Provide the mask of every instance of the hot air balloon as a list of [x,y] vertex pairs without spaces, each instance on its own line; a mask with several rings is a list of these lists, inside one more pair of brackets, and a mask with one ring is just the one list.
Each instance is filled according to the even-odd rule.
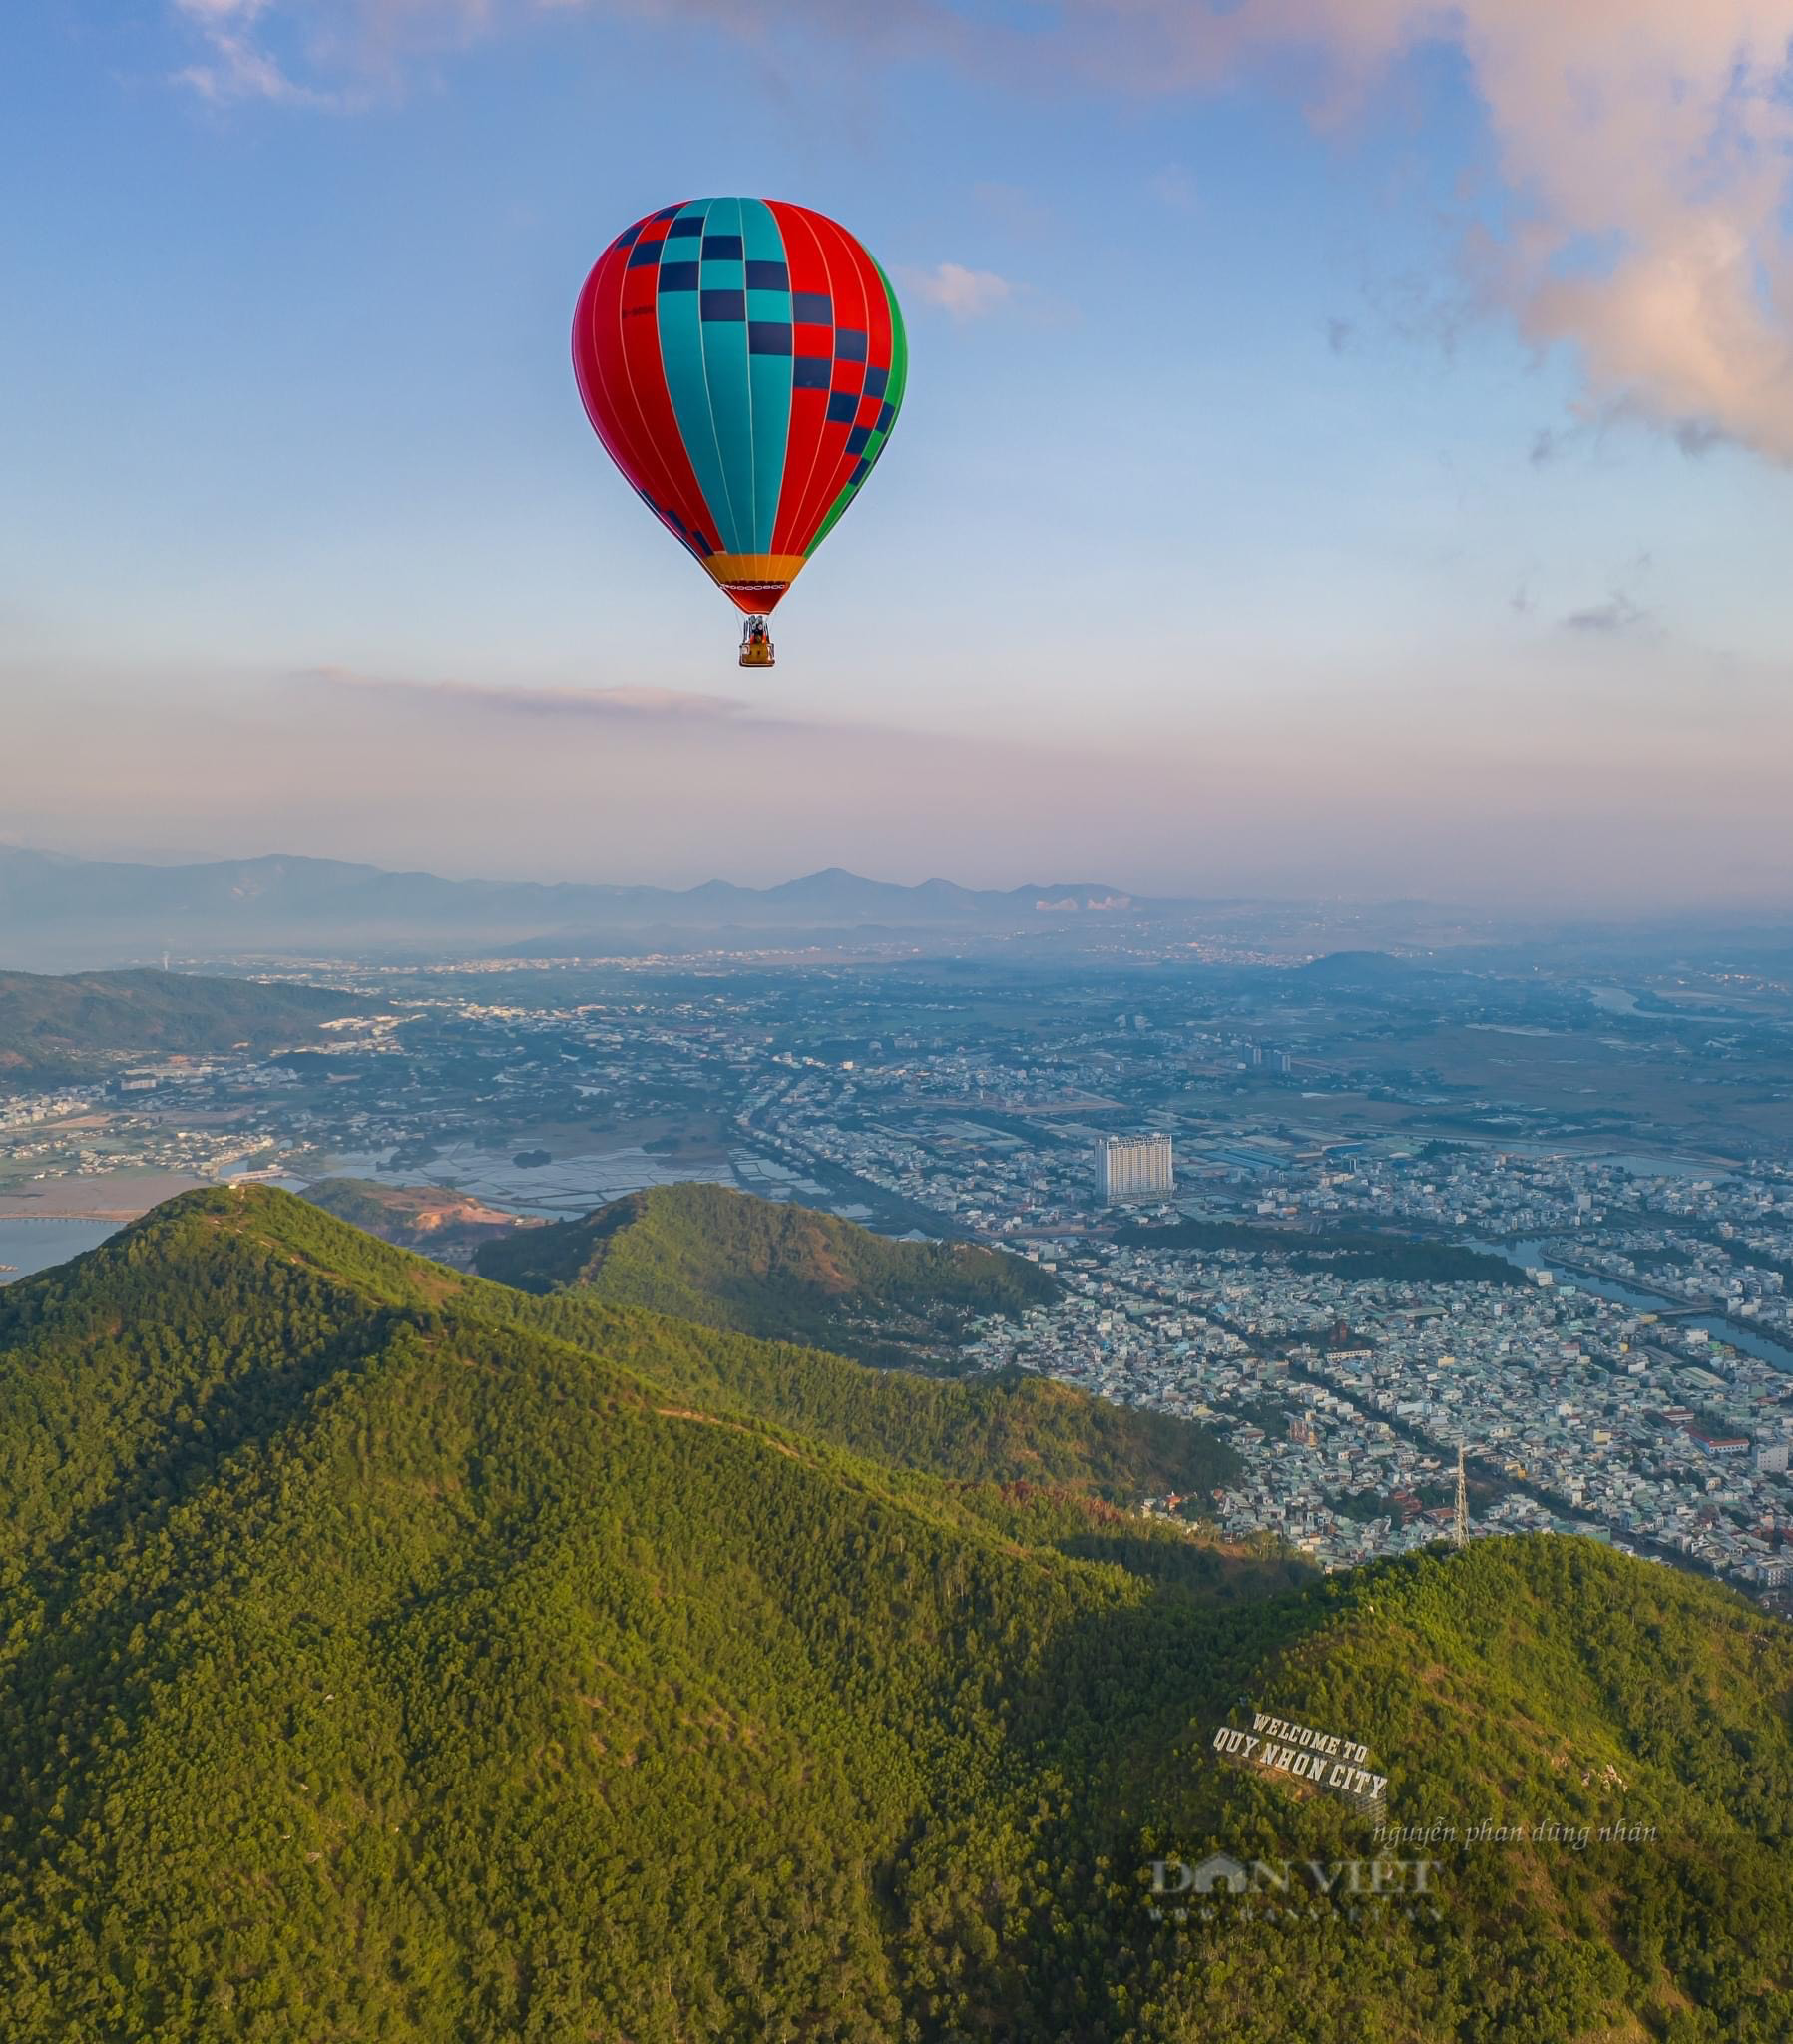
[[630,484],[747,618],[739,657],[743,667],[774,664],[766,618],[857,494],[887,442],[901,403],[908,365],[904,324],[889,278],[856,239],[830,219],[794,204],[745,198],[709,198],[664,207],[620,234],[591,270],[579,299],[572,338],[576,378],[593,428]]

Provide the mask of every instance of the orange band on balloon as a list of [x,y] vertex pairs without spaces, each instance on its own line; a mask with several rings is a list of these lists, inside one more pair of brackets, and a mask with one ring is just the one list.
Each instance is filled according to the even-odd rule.
[[799,554],[716,554],[704,557],[702,564],[740,610],[750,614],[769,613],[804,566],[807,557]]
[[705,558],[703,564],[715,580],[724,586],[746,583],[785,585],[792,581],[805,565],[805,556],[798,554],[730,554],[716,553]]

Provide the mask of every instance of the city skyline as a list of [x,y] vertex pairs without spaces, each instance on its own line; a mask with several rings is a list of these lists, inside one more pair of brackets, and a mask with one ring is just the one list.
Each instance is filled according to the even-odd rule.
[[[1224,15],[1079,4],[1026,29],[1004,9],[760,7],[708,25],[698,10],[378,8],[178,0],[140,14],[95,0],[62,20],[12,26],[0,157],[32,200],[6,227],[20,302],[0,337],[11,488],[0,511],[0,802],[6,839],[91,855],[227,857],[284,850],[499,877],[767,883],[826,866],[995,886],[1075,874],[1154,894],[1425,896],[1492,907],[1787,906],[1793,875],[1779,765],[1792,748],[1779,556],[1793,444],[1784,159],[1787,5],[1640,6],[1622,49],[1587,3],[1533,14],[1480,0],[1443,25],[1398,1],[1255,0]],[[776,676],[736,673],[728,610],[618,482],[583,422],[565,353],[574,292],[605,240],[647,208],[704,189],[789,195],[847,220],[890,269],[910,320],[915,370],[897,449],[781,616]],[[672,101],[616,82],[678,76]]]

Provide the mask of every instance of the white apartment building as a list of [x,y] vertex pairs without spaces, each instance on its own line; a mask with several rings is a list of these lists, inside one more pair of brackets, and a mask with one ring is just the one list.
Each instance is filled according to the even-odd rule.
[[1169,1135],[1154,1134],[1139,1136],[1099,1137],[1094,1147],[1094,1172],[1097,1200],[1105,1206],[1128,1201],[1169,1198],[1173,1190],[1172,1145]]

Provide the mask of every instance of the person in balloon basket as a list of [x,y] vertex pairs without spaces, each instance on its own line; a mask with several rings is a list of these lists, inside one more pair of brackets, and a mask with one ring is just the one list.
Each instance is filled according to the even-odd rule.
[[755,615],[748,618],[744,629],[740,648],[739,663],[740,667],[772,667],[775,663],[774,648],[769,636],[767,621],[764,616]]

